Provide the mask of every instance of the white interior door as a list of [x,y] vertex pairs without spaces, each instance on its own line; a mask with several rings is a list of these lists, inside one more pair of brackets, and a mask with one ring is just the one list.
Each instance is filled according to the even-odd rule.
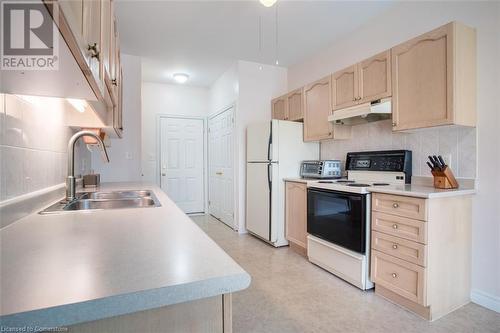
[[233,116],[233,107],[209,119],[208,123],[209,131],[208,135],[209,141],[208,149],[209,161],[209,213],[234,229],[234,192],[233,169],[233,152],[234,142],[233,129],[234,125]]
[[204,119],[177,118],[171,117],[160,117],[160,177],[161,187],[176,204],[186,213],[195,213],[204,212]]

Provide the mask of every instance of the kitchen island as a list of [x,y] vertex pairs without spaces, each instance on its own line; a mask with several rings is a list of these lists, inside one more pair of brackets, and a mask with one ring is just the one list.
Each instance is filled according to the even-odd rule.
[[145,183],[110,183],[101,185],[98,191],[135,190],[150,190],[154,192],[161,206],[157,207],[63,212],[56,214],[41,215],[36,213],[25,217],[0,230],[1,249],[0,268],[1,294],[0,327],[69,327],[71,331],[91,331],[99,328],[110,331],[134,331],[183,330],[189,326],[189,331],[231,332],[231,293],[248,288],[251,277],[213,241],[156,186]]

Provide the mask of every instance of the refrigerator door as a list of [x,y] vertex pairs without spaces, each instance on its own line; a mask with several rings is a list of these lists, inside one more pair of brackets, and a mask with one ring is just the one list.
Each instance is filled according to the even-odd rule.
[[271,242],[275,242],[275,233],[272,227],[272,223],[273,205],[273,199],[276,189],[273,189],[273,179],[276,179],[277,167],[276,163],[247,163],[247,194],[246,217],[246,226],[249,231],[263,239]]
[[273,129],[277,132],[277,125],[276,121],[251,124],[247,127],[247,162],[259,162],[276,161],[278,155],[273,150],[274,146],[273,139],[277,133],[273,133]]

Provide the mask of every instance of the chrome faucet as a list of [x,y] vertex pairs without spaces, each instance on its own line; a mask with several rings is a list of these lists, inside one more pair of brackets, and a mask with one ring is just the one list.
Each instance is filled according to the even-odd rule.
[[104,144],[100,137],[91,131],[79,131],[72,136],[69,141],[68,146],[68,174],[66,184],[66,199],[68,202],[75,199],[76,185],[76,179],[74,175],[74,156],[75,144],[79,138],[85,136],[89,136],[95,138],[98,142],[101,148],[103,159],[107,162],[109,162],[109,158]]

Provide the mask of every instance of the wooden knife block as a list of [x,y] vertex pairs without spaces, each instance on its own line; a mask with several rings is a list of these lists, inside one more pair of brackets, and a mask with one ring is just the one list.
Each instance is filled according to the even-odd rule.
[[432,174],[434,178],[434,186],[435,188],[444,189],[455,189],[459,187],[459,185],[450,168],[448,167],[444,167],[446,168],[442,171],[432,171]]

